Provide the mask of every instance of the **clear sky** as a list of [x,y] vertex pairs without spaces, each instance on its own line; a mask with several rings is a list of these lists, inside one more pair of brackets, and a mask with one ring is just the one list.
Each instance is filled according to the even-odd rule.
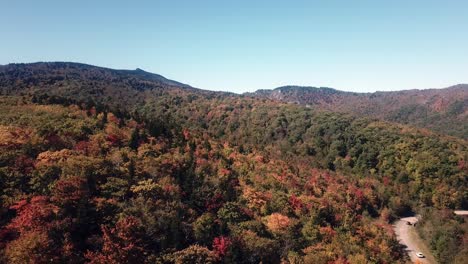
[[233,1],[211,0],[124,1],[84,0],[0,0],[0,63],[47,61],[73,61],[114,68],[127,69],[141,68],[204,89],[241,92],[272,88],[288,84],[332,87],[343,90],[364,92],[380,90],[444,87],[459,83],[468,83],[468,0],[371,0],[273,1],[237,0]]

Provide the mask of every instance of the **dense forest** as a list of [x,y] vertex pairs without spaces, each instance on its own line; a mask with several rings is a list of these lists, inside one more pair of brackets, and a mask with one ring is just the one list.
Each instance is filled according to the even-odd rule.
[[[398,217],[413,212],[436,215],[457,208],[467,208],[468,144],[464,139],[435,134],[431,131],[383,121],[372,118],[318,110],[265,98],[204,91],[141,71],[117,71],[72,63],[51,63],[4,66],[0,70],[0,196],[0,262],[11,263],[331,263],[406,263],[407,256],[393,233],[391,222]],[[439,260],[456,251],[450,259],[454,263],[467,258],[467,226],[463,219],[447,215],[442,220],[432,217],[421,224],[420,233],[432,242],[431,246]],[[436,221],[443,221],[454,236],[444,235]]]

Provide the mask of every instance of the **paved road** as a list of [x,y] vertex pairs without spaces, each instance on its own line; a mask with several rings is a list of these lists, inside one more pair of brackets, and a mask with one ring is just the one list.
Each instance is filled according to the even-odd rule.
[[[397,221],[394,225],[394,229],[398,239],[401,244],[406,246],[406,250],[411,259],[412,263],[417,263],[419,260],[419,263],[432,264],[436,264],[435,259],[427,247],[422,241],[414,229],[416,227],[412,226],[419,220],[415,217],[405,217]],[[418,258],[416,255],[417,252],[422,252],[426,258]],[[412,225],[408,225],[407,222],[413,223]]]

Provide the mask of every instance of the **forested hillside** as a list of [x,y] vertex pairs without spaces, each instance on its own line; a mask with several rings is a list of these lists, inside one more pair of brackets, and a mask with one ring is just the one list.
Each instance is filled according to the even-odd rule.
[[[168,90],[175,93],[178,89],[191,90],[197,90],[187,85],[175,81],[169,80],[159,75],[146,72],[140,69],[134,70],[113,70],[84,64],[63,62],[57,62],[53,63],[11,64],[0,67],[0,94],[9,95],[15,95],[29,93],[41,95],[45,94],[62,96],[72,100],[94,99],[99,101],[104,104],[121,104],[126,106],[144,102],[145,97],[150,96],[158,96],[161,91]],[[204,93],[203,89],[196,92]]]
[[[427,130],[366,118],[314,109],[263,98],[199,90],[172,81],[164,82],[121,71],[65,63],[61,64],[40,64],[41,72],[33,65],[4,66],[0,71],[0,188],[0,259],[6,263],[83,262],[98,263],[404,263],[407,257],[395,238],[390,223],[394,218],[422,208],[439,209],[467,208],[468,143],[462,139],[442,136]],[[449,241],[458,249],[466,248],[467,231],[461,227],[460,235]],[[458,258],[464,259],[465,249]]]
[[260,90],[249,95],[263,98],[267,98],[306,105],[313,108],[344,113],[351,113],[359,117],[372,117],[417,127],[427,128],[439,133],[468,139],[468,85],[462,84],[443,89],[412,90],[391,92],[357,93],[345,92],[329,88],[322,88],[291,86],[282,87],[272,90]]

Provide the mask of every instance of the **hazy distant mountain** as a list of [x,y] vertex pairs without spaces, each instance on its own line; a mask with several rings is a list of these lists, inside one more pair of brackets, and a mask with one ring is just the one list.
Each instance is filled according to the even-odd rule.
[[468,139],[468,84],[460,84],[443,89],[411,90],[388,92],[362,93],[345,92],[329,88],[302,87],[300,86],[287,86],[281,87],[271,90],[260,90],[247,95],[285,101],[283,102],[297,103],[319,109],[324,109],[334,111],[352,113],[361,116],[368,116],[430,129],[439,132]]

